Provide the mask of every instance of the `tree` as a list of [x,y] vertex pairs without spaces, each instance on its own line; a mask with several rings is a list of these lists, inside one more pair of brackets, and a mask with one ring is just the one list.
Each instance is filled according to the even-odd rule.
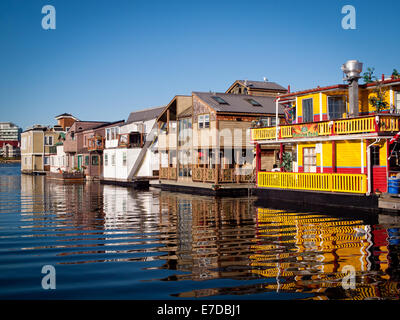
[[393,79],[400,79],[400,73],[396,70],[398,69],[393,69],[392,76]]

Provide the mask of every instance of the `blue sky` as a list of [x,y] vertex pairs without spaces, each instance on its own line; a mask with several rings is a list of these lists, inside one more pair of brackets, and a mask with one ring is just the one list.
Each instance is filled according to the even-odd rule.
[[[292,91],[343,82],[340,66],[348,59],[358,59],[364,63],[364,67],[375,67],[377,74],[390,74],[394,68],[400,69],[400,43],[398,35],[398,22],[400,10],[400,1],[392,0],[371,1],[337,0],[321,1],[293,0],[281,1],[257,0],[253,1],[217,0],[187,1],[83,0],[1,0],[0,5],[0,121],[12,121],[24,128],[33,124],[55,124],[54,116],[64,112],[72,113],[82,120],[113,120],[126,119],[131,111],[167,104],[176,94],[189,94],[193,91],[224,91],[237,79],[261,80],[265,77],[284,86],[291,85]],[[343,30],[341,8],[350,3],[356,8],[357,30]],[[56,10],[56,30],[42,30],[42,6],[52,4]]]

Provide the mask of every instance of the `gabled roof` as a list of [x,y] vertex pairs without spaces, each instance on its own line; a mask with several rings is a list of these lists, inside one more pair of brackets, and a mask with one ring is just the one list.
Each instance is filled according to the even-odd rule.
[[187,108],[179,114],[178,118],[183,118],[192,116],[192,106],[191,106]]
[[287,88],[284,87],[274,82],[261,81],[243,80],[236,80],[228,89],[226,92],[228,92],[237,84],[239,84],[249,89],[272,91],[278,91],[287,92]]
[[[198,97],[213,109],[218,112],[225,113],[239,113],[262,114],[274,114],[276,109],[275,97],[263,96],[254,96],[239,94],[214,93],[210,92],[194,92],[192,93]],[[220,103],[215,100],[215,96],[216,97],[222,98],[227,104]],[[255,106],[248,100],[253,100],[257,102],[261,106]],[[278,112],[283,115],[283,108],[279,106]]]
[[164,108],[164,106],[160,107],[155,107],[142,110],[133,112],[131,112],[127,120],[126,124],[139,121],[144,121],[158,118]]

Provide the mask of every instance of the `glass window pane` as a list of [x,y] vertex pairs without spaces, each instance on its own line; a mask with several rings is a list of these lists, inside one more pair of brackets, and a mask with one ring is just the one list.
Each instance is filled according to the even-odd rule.
[[302,101],[303,113],[303,122],[312,122],[313,120],[313,99],[305,99]]

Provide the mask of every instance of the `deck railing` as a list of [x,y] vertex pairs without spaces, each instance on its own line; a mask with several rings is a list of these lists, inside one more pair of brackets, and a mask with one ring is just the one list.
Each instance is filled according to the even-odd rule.
[[175,167],[161,167],[159,170],[159,178],[162,179],[166,180],[167,179],[172,180],[176,180],[177,178],[177,168]]
[[104,149],[104,145],[105,139],[102,137],[94,137],[88,139],[88,144],[87,148],[89,152],[90,151],[103,150]]
[[399,121],[400,117],[391,115],[381,115],[377,118],[374,116],[363,117],[330,121],[325,121],[310,123],[302,123],[278,127],[277,131],[276,127],[258,128],[251,129],[252,137],[253,140],[269,140],[277,138],[276,134],[278,133],[278,139],[284,139],[296,137],[297,138],[302,136],[292,134],[297,130],[301,131],[305,127],[304,136],[318,136],[335,135],[354,134],[378,132],[398,132],[400,129]]
[[336,192],[357,193],[362,194],[367,192],[367,176],[364,174],[333,174],[311,173],[274,172],[259,172],[258,175],[257,186],[263,188],[274,188],[287,189],[304,190],[321,191]]

